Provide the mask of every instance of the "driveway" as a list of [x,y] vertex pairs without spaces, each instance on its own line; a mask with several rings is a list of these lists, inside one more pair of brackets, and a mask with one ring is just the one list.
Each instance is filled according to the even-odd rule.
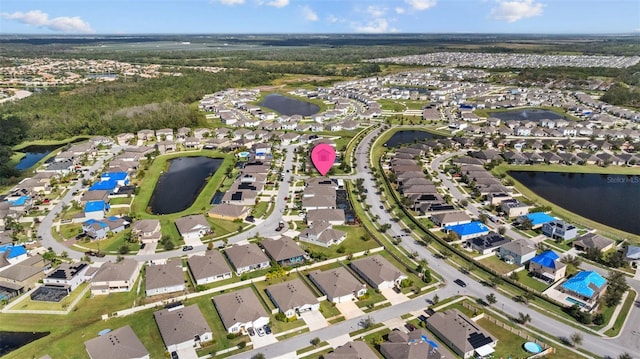
[[158,243],[156,242],[152,242],[154,243],[147,243],[144,248],[138,251],[138,255],[151,254],[155,253],[157,246]]
[[193,348],[184,348],[177,351],[178,357],[181,359],[198,359],[198,357],[195,349]]
[[329,325],[327,321],[320,311],[307,311],[300,314],[300,317],[304,320],[310,331],[312,331],[323,328]]
[[336,306],[344,316],[346,318],[344,319],[349,319],[363,315],[364,313],[356,304],[355,302],[351,301],[352,302],[337,303]]
[[194,246],[194,247],[198,246],[202,246],[203,244],[200,239],[196,238],[184,238],[185,244],[186,245]]
[[253,349],[263,347],[272,344],[277,343],[278,341],[273,334],[270,334],[260,337],[257,333],[250,337],[253,345]]
[[398,293],[392,288],[388,288],[386,289],[382,289],[381,292],[384,296],[391,304],[391,305],[395,305],[406,301],[409,299],[402,293]]

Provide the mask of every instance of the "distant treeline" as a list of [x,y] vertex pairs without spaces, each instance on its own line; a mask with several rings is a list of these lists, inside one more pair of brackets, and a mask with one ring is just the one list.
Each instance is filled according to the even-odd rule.
[[602,97],[601,99],[606,102],[615,105],[629,106],[631,107],[640,108],[640,89],[636,88],[632,88],[623,84],[617,83],[612,86]]

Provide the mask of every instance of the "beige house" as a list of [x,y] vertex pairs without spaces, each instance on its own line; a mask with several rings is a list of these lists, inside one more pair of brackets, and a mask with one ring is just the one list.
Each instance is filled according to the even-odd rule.
[[166,264],[148,266],[146,270],[145,287],[147,296],[185,291],[185,279],[181,260],[176,259],[174,260],[168,260]]
[[243,219],[249,214],[249,209],[245,206],[241,205],[237,205],[229,203],[223,203],[213,207],[208,213],[208,216],[212,218],[232,221],[238,219]]
[[529,263],[529,272],[533,275],[552,283],[565,277],[566,273],[566,264],[561,262],[558,255],[555,252],[548,250],[532,258]]
[[269,323],[269,316],[251,288],[245,288],[230,293],[218,295],[213,298],[214,305],[228,333],[240,333],[248,328],[252,327],[259,328]]
[[212,283],[221,280],[232,278],[232,273],[223,255],[218,250],[205,252],[205,255],[195,255],[188,258],[187,264],[192,276],[196,282],[197,285],[202,285]]
[[615,245],[615,241],[605,237],[599,235],[595,233],[588,233],[573,240],[572,244],[577,250],[585,252],[590,248],[595,249],[601,252],[605,252],[611,250]]
[[493,348],[496,346],[498,340],[493,337],[485,330],[469,318],[456,309],[452,309],[442,312],[438,312],[427,319],[426,323],[427,329],[434,333],[437,337],[457,354],[465,358],[470,358],[476,355],[482,357],[490,354],[494,352]]
[[171,352],[176,351],[181,349],[199,347],[201,342],[211,341],[213,338],[213,334],[211,330],[197,305],[195,304],[190,306],[165,309],[154,312],[154,317],[167,351]]
[[110,262],[104,263],[97,272],[91,281],[91,291],[94,295],[115,293],[118,292],[129,292],[133,287],[140,271],[141,264],[134,260],[129,258],[126,258],[116,263]]
[[162,236],[161,230],[160,221],[156,219],[143,219],[132,222],[134,223],[131,226],[131,232],[133,236],[137,238],[143,243],[152,243],[156,242],[160,240]]
[[408,276],[394,266],[385,258],[379,255],[374,255],[352,261],[350,265],[355,272],[357,273],[372,287],[379,290],[396,287],[400,287],[400,284],[403,280],[408,278]]
[[340,303],[353,301],[365,294],[367,290],[366,285],[362,283],[356,278],[344,267],[340,267],[332,270],[322,271],[314,271],[309,274],[309,277],[314,284],[327,296],[327,300],[334,303]]
[[320,307],[319,301],[313,294],[311,291],[300,279],[296,278],[294,280],[272,285],[266,288],[266,292],[278,309],[289,318],[306,311],[318,311]]
[[241,275],[243,273],[270,267],[270,260],[257,244],[253,243],[250,243],[245,245],[235,245],[225,249],[225,253],[237,275]]
[[211,226],[203,215],[195,214],[197,215],[189,215],[175,220],[176,226],[180,234],[185,240],[199,240],[204,236],[211,232]]

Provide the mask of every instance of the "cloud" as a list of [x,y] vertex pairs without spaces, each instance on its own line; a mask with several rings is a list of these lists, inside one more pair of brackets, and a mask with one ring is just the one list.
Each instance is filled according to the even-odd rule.
[[498,0],[498,5],[491,10],[490,15],[491,19],[512,23],[525,18],[542,15],[543,11],[543,4],[535,2],[534,0],[511,0],[513,1]]
[[41,28],[45,28],[54,31],[74,33],[92,33],[95,31],[91,28],[90,24],[78,17],[58,17],[50,19],[48,14],[43,12],[40,10],[34,10],[26,12],[2,13],[1,15],[3,19],[15,20],[21,23]]
[[310,7],[305,5],[301,8],[303,13],[304,19],[308,21],[318,21],[318,16]]
[[370,21],[365,25],[353,25],[354,29],[358,32],[365,33],[378,33],[397,32],[397,29],[388,27],[390,26],[387,20],[383,18],[377,18]]
[[241,5],[245,3],[245,0],[217,0],[223,5],[233,6],[236,5]]
[[406,10],[402,7],[397,7],[393,10],[395,10],[396,14],[404,14]]
[[371,5],[367,7],[366,12],[370,15],[375,18],[383,17],[386,13],[387,9],[383,7]]
[[273,0],[266,3],[267,5],[275,7],[280,8],[287,6],[289,4],[289,0]]
[[409,6],[415,10],[420,10],[418,11],[426,10],[433,7],[437,4],[437,0],[405,0],[405,1]]

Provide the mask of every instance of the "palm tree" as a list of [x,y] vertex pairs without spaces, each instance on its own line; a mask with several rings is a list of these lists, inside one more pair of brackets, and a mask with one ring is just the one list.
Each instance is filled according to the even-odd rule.
[[517,313],[519,314],[517,321],[521,324],[525,325],[526,324],[529,322],[531,322],[531,318],[529,314],[525,314],[521,312]]
[[570,340],[573,344],[573,346],[581,345],[583,341],[583,338],[581,334],[577,332],[576,332],[572,334],[571,333]]
[[495,304],[497,301],[495,294],[491,293],[487,295],[485,297],[487,301],[490,305]]

